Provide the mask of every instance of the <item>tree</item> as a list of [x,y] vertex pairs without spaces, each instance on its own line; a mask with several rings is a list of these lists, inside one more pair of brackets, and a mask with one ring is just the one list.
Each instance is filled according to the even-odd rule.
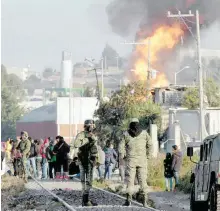
[[2,82],[1,91],[1,100],[2,104],[1,109],[1,137],[4,141],[7,137],[11,137],[16,135],[16,122],[22,115],[24,111],[19,105],[19,103],[24,95],[24,92],[22,88],[22,81],[15,75],[11,74],[7,74],[6,68],[2,65],[1,66],[1,84]]
[[188,88],[185,93],[183,97],[182,106],[187,108],[190,109],[197,109],[199,106],[199,92],[198,88]]
[[87,86],[84,91],[83,95],[85,96],[83,97],[94,97],[95,96],[95,92],[93,88]]
[[127,128],[129,123],[130,119],[135,117],[139,119],[143,129],[147,129],[148,133],[150,128],[150,124],[153,123],[157,124],[160,131],[161,125],[161,108],[157,105],[152,102],[151,95],[147,92],[145,84],[141,82],[136,82],[123,87],[122,89],[113,94],[108,102],[102,102],[99,107],[95,113],[95,117],[99,118],[98,119],[97,124],[97,130],[101,140],[111,139],[112,134],[115,129],[123,130]]
[[25,81],[24,86],[28,91],[28,95],[30,96],[34,94],[35,89],[40,88],[41,88],[41,79],[34,75],[30,75],[30,77]]
[[[211,107],[219,107],[220,105],[220,86],[212,79],[207,79],[204,83],[204,94],[207,99],[208,106]],[[197,109],[199,106],[199,90],[196,86],[195,88],[188,88],[185,93],[183,97],[182,106],[187,108],[190,109]]]
[[55,71],[51,68],[45,68],[43,72],[43,77],[47,79],[48,78],[52,76],[52,74],[53,76]]

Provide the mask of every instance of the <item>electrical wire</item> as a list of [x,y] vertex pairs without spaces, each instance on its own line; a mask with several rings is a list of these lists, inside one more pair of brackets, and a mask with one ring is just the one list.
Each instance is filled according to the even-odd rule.
[[[179,17],[183,22],[184,24],[187,28],[191,35],[196,41],[197,43],[198,41],[196,37],[193,33],[191,29],[187,24],[184,18],[184,16],[183,18],[180,14]],[[201,62],[202,66],[206,68],[208,71],[209,69],[209,68]],[[180,10],[179,11],[177,7],[176,9],[178,13]],[[194,61],[198,64],[198,60]],[[187,19],[186,19],[186,20],[190,21]],[[192,23],[194,23],[193,21]]]

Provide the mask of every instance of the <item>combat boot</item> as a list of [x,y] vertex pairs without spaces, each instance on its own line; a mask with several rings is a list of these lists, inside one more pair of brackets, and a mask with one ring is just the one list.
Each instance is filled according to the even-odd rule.
[[82,206],[92,206],[91,202],[89,205],[89,195],[88,194],[84,194],[83,197],[82,202]]
[[24,179],[24,183],[28,183],[28,178],[26,176]]
[[131,206],[132,196],[128,194],[127,193],[127,198],[124,204],[122,205],[125,206]]
[[149,195],[145,194],[143,196],[143,203],[142,201],[143,207],[147,208],[145,207],[149,207],[147,203],[148,203],[148,196]]
[[98,204],[90,200],[89,199],[89,194],[84,194],[83,197],[82,206],[98,206]]

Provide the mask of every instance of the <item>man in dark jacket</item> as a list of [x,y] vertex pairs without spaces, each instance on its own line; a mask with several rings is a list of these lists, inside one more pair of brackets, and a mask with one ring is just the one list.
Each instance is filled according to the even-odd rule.
[[30,175],[30,168],[31,166],[34,174],[34,177],[37,178],[37,174],[36,163],[36,155],[37,157],[36,145],[34,144],[34,140],[30,137],[28,137],[28,139],[31,143],[31,145],[29,157],[27,160],[27,169]]
[[[68,154],[70,151],[70,146],[65,142],[63,137],[61,136],[57,136],[56,139],[57,143],[54,147],[53,152],[55,156],[56,154],[56,179],[68,179]],[[61,166],[63,166],[63,174],[65,175],[61,175]]]
[[173,151],[172,156],[172,168],[175,181],[175,186],[174,191],[176,191],[177,186],[178,188],[179,180],[179,173],[182,165],[182,161],[183,157],[182,152],[179,150],[177,145],[173,145],[172,148]]

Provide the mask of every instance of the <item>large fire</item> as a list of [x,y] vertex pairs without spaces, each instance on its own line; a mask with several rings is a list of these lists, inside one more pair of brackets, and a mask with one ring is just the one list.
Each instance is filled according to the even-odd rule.
[[[138,44],[134,52],[135,60],[134,58],[132,74],[136,81],[137,80],[147,80],[148,72],[149,74],[148,67],[148,51],[149,53],[149,58],[150,70],[154,70],[158,71],[157,74],[156,78],[149,79],[151,80],[151,87],[157,87],[166,86],[168,85],[168,81],[166,75],[163,73],[164,69],[163,65],[160,58],[161,58],[161,53],[172,50],[176,44],[180,41],[180,37],[183,35],[184,31],[183,31],[178,23],[176,23],[170,26],[161,26],[155,30],[155,31],[152,36],[147,38],[143,40],[139,40],[138,43],[145,43],[143,44]],[[149,43],[149,38],[150,40],[150,45],[148,45]],[[148,50],[149,46],[150,47],[149,51]]]

